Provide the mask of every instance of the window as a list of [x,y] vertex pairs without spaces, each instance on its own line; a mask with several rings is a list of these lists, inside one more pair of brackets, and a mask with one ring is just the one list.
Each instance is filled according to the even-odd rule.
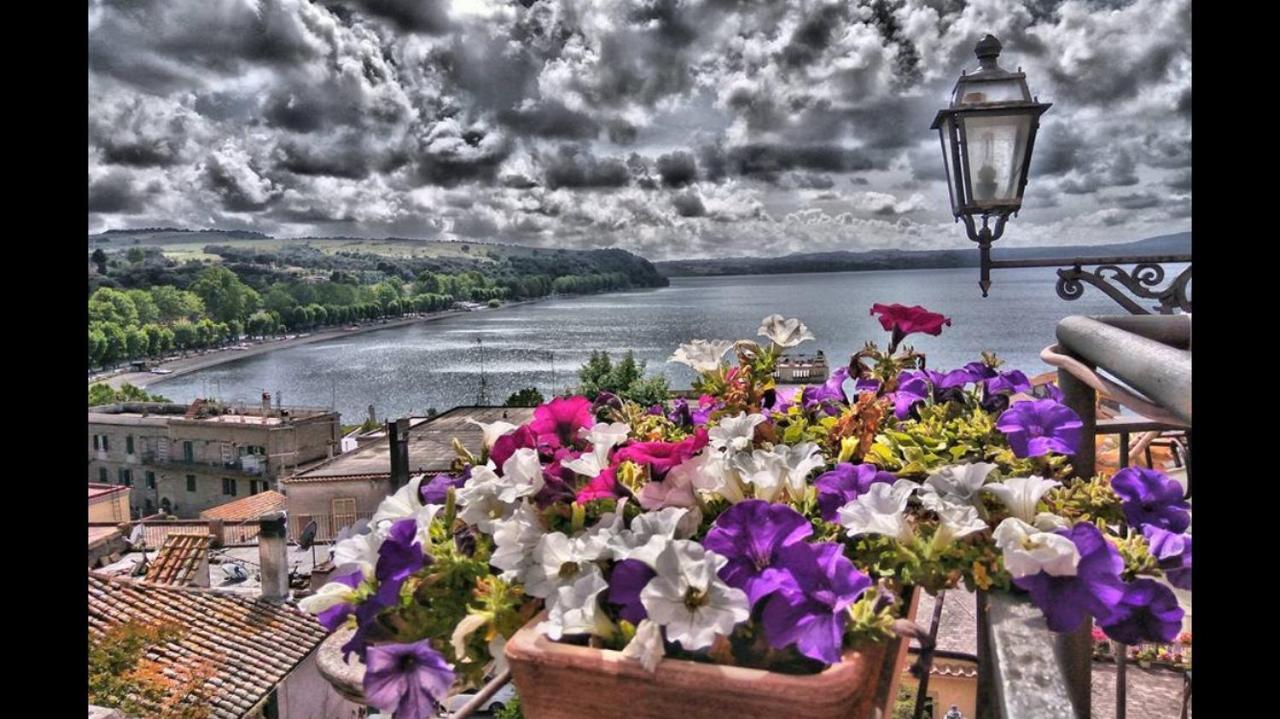
[[332,518],[332,523],[331,527],[336,531],[354,524],[356,520],[356,502],[355,498],[334,498],[331,500]]
[[105,467],[99,467],[99,477],[100,483],[105,484],[109,484],[109,470]]
[[223,478],[223,495],[236,496],[236,480],[232,478]]
[[126,435],[126,454],[134,454],[134,437],[131,435]]
[[107,435],[102,435],[101,438],[102,446],[101,448],[103,452],[109,451],[109,444],[108,439],[109,439]]
[[145,501],[145,506],[144,515],[150,515],[154,513],[154,505],[151,499],[147,498]]
[[95,434],[91,437],[93,437],[93,447],[95,451],[100,451],[100,439],[99,435]]
[[186,488],[188,492],[196,492],[196,476],[189,473],[186,477]]
[[146,471],[145,475],[146,487],[149,489],[156,489],[156,479],[154,471]]
[[185,441],[183,444],[183,453],[184,461],[189,463],[194,461],[194,450],[193,443],[189,441]]
[[120,484],[126,486],[132,486],[131,470],[125,468],[121,468],[118,470],[119,482]]
[[259,482],[256,480],[250,480],[250,495],[254,495],[260,492],[259,486]]

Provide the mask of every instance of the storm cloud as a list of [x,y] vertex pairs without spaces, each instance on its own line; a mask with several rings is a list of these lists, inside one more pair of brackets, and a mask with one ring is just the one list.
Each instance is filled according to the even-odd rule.
[[1191,202],[1191,5],[1189,0],[892,0],[748,3],[725,0],[326,0],[91,0],[89,4],[89,222],[91,231],[156,225],[255,229],[282,237],[326,234],[451,238],[557,247],[623,247],[657,259],[892,247],[965,247],[951,218],[937,136],[927,128],[962,70],[976,67],[973,45],[987,31],[1002,39],[1004,67],[1024,69],[1034,94],[1052,105],[1039,131],[1026,204],[1004,244],[1116,242],[1188,228]]

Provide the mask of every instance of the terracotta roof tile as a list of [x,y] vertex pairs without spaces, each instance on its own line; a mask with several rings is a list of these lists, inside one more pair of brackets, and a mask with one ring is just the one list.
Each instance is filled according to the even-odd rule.
[[182,586],[189,584],[196,580],[198,572],[205,567],[212,538],[207,534],[175,534],[167,535],[155,559],[149,564],[145,578],[146,582]]
[[226,521],[256,520],[264,514],[286,509],[286,500],[283,494],[272,490],[267,490],[250,496],[239,499],[202,511],[199,516],[203,519],[220,519]]
[[183,634],[176,641],[153,647],[151,654],[169,677],[190,676],[193,671],[208,670],[205,697],[214,719],[240,719],[261,702],[325,637],[327,633],[314,619],[294,607],[265,600],[195,588],[165,586],[116,578],[90,572],[88,586],[88,622],[91,642],[98,640],[109,628],[130,620],[178,624]]

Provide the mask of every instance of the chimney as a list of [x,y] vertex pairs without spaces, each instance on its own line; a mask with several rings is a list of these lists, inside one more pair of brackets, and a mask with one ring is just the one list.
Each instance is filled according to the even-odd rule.
[[408,418],[401,418],[387,423],[387,433],[390,445],[390,474],[393,492],[409,482],[409,467],[408,438],[409,422]]
[[270,415],[270,406],[271,396],[269,392],[263,391],[261,399],[261,414],[264,418]]
[[258,537],[259,549],[261,588],[261,595],[263,599],[280,601],[286,599],[289,593],[287,555],[286,520],[284,511],[277,511],[262,515],[259,519],[260,532]]

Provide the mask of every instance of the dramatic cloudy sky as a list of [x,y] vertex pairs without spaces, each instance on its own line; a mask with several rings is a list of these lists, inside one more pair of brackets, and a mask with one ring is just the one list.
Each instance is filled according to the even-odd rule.
[[1005,67],[1023,66],[1035,95],[1055,105],[1044,118],[1023,211],[1006,234],[1004,245],[1113,242],[1190,228],[1191,0],[973,0],[330,0],[89,0],[89,231],[158,225],[255,229],[281,236],[334,234],[500,241],[563,247],[624,247],[655,259],[841,249],[959,247],[969,244],[950,219],[937,136],[927,128],[961,69],[976,67],[971,47],[988,30],[1003,40]]

